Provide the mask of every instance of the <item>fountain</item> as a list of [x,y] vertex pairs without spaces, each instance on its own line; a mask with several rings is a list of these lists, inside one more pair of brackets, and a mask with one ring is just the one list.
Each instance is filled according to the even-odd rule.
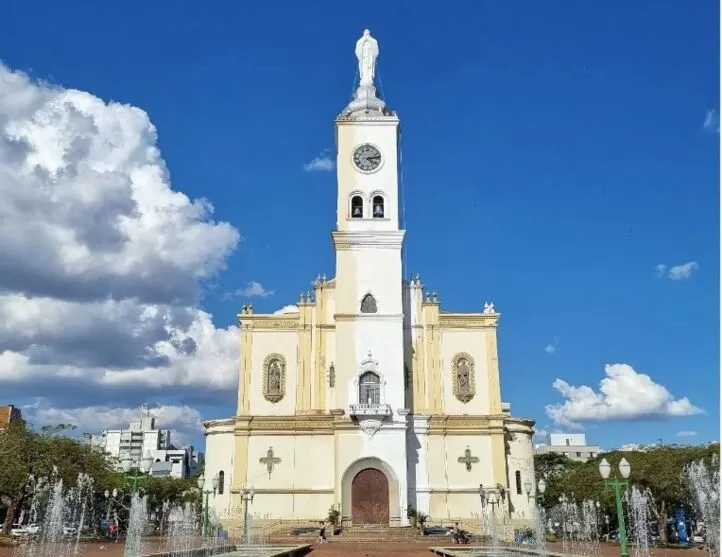
[[651,552],[649,544],[650,540],[649,529],[650,518],[655,512],[651,502],[653,499],[651,494],[648,489],[642,490],[633,485],[630,493],[629,491],[626,497],[629,510],[629,531],[635,543],[633,547],[633,557],[651,557]]
[[719,489],[720,485],[719,462],[715,455],[712,461],[712,469],[708,468],[704,461],[690,463],[684,469],[682,475],[682,481],[690,490],[694,498],[694,507],[698,516],[704,520],[706,528],[706,536],[708,551],[711,557],[720,557],[720,506]]
[[535,505],[533,518],[534,522],[533,531],[534,529],[534,541],[535,548],[539,551],[546,551],[547,546],[546,539],[546,514],[543,508],[539,505]]
[[198,513],[196,507],[192,503],[188,503],[172,506],[166,503],[164,506],[164,511],[165,533],[163,537],[165,541],[164,548],[168,553],[176,553],[190,550],[197,545],[198,533],[200,529],[200,522]]
[[124,557],[132,557],[144,554],[143,534],[145,533],[148,523],[147,500],[147,496],[142,496],[138,493],[134,493],[131,497],[131,502],[128,523],[126,531]]
[[[28,516],[30,524],[42,525],[38,535],[27,537],[20,545],[15,548],[14,555],[18,557],[67,557],[78,553],[81,535],[86,529],[92,515],[93,480],[86,474],[79,474],[75,485],[65,492],[62,479],[58,478],[57,468],[53,468],[51,475],[47,478],[30,478],[32,492]],[[24,516],[19,519],[24,520]]]

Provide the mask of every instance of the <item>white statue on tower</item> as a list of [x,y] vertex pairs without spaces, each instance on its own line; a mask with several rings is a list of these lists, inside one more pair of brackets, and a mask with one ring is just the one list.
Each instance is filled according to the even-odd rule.
[[375,65],[379,52],[377,41],[371,36],[369,30],[365,29],[362,36],[356,43],[355,53],[358,59],[360,82],[360,87],[373,87],[375,72]]

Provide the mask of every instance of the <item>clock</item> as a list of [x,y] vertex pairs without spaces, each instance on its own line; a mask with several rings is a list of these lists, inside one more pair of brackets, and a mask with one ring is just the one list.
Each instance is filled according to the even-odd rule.
[[375,171],[381,166],[382,158],[380,151],[374,146],[370,144],[362,144],[355,149],[353,155],[353,160],[354,164],[359,171],[366,173],[370,173]]

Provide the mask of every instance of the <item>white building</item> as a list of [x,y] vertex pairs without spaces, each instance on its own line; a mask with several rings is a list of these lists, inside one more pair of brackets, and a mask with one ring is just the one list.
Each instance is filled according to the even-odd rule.
[[426,292],[419,276],[403,280],[401,256],[405,233],[399,223],[398,116],[377,95],[373,84],[378,44],[366,31],[356,45],[361,83],[352,100],[336,119],[337,225],[332,233],[337,273],[331,280],[319,275],[312,293],[302,294],[296,307],[279,314],[258,314],[247,304],[239,314],[241,349],[237,411],[234,417],[206,422],[206,479],[219,475],[220,487],[212,501],[217,514],[232,528],[242,521],[242,491],[254,487],[253,515],[271,522],[324,519],[332,507],[339,511],[345,524],[408,525],[407,505],[430,516],[430,521],[481,520],[481,513],[493,513],[524,521],[533,517],[533,500],[523,491],[525,482],[535,486],[531,420],[510,417],[510,407],[501,400],[497,339],[498,314],[491,303],[474,302],[479,309],[471,314],[443,311],[437,294]]
[[548,435],[548,444],[540,444],[535,447],[535,454],[555,453],[565,455],[571,460],[585,462],[601,453],[601,447],[597,445],[587,445],[586,439],[586,435],[582,433],[552,433]]
[[203,462],[203,453],[194,454],[193,447],[177,448],[171,444],[171,430],[156,428],[156,419],[152,416],[143,416],[139,421],[130,423],[128,429],[105,430],[99,435],[92,435],[90,439],[91,444],[107,453],[121,469],[125,461],[130,461],[130,467],[140,468],[143,456],[148,452],[154,461],[150,471],[151,475],[159,477],[168,476],[175,478],[183,478],[196,472]]

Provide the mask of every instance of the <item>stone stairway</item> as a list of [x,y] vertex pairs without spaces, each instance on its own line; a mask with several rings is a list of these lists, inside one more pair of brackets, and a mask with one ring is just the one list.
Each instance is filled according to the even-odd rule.
[[[328,529],[327,539],[330,543],[427,543],[437,538],[442,544],[449,540],[443,536],[422,536],[417,528],[405,527],[372,526],[374,527],[352,526],[343,529],[338,535],[333,536]],[[318,529],[312,532],[306,532],[291,536],[291,529],[274,532],[269,539],[270,543],[315,543],[318,535]]]

